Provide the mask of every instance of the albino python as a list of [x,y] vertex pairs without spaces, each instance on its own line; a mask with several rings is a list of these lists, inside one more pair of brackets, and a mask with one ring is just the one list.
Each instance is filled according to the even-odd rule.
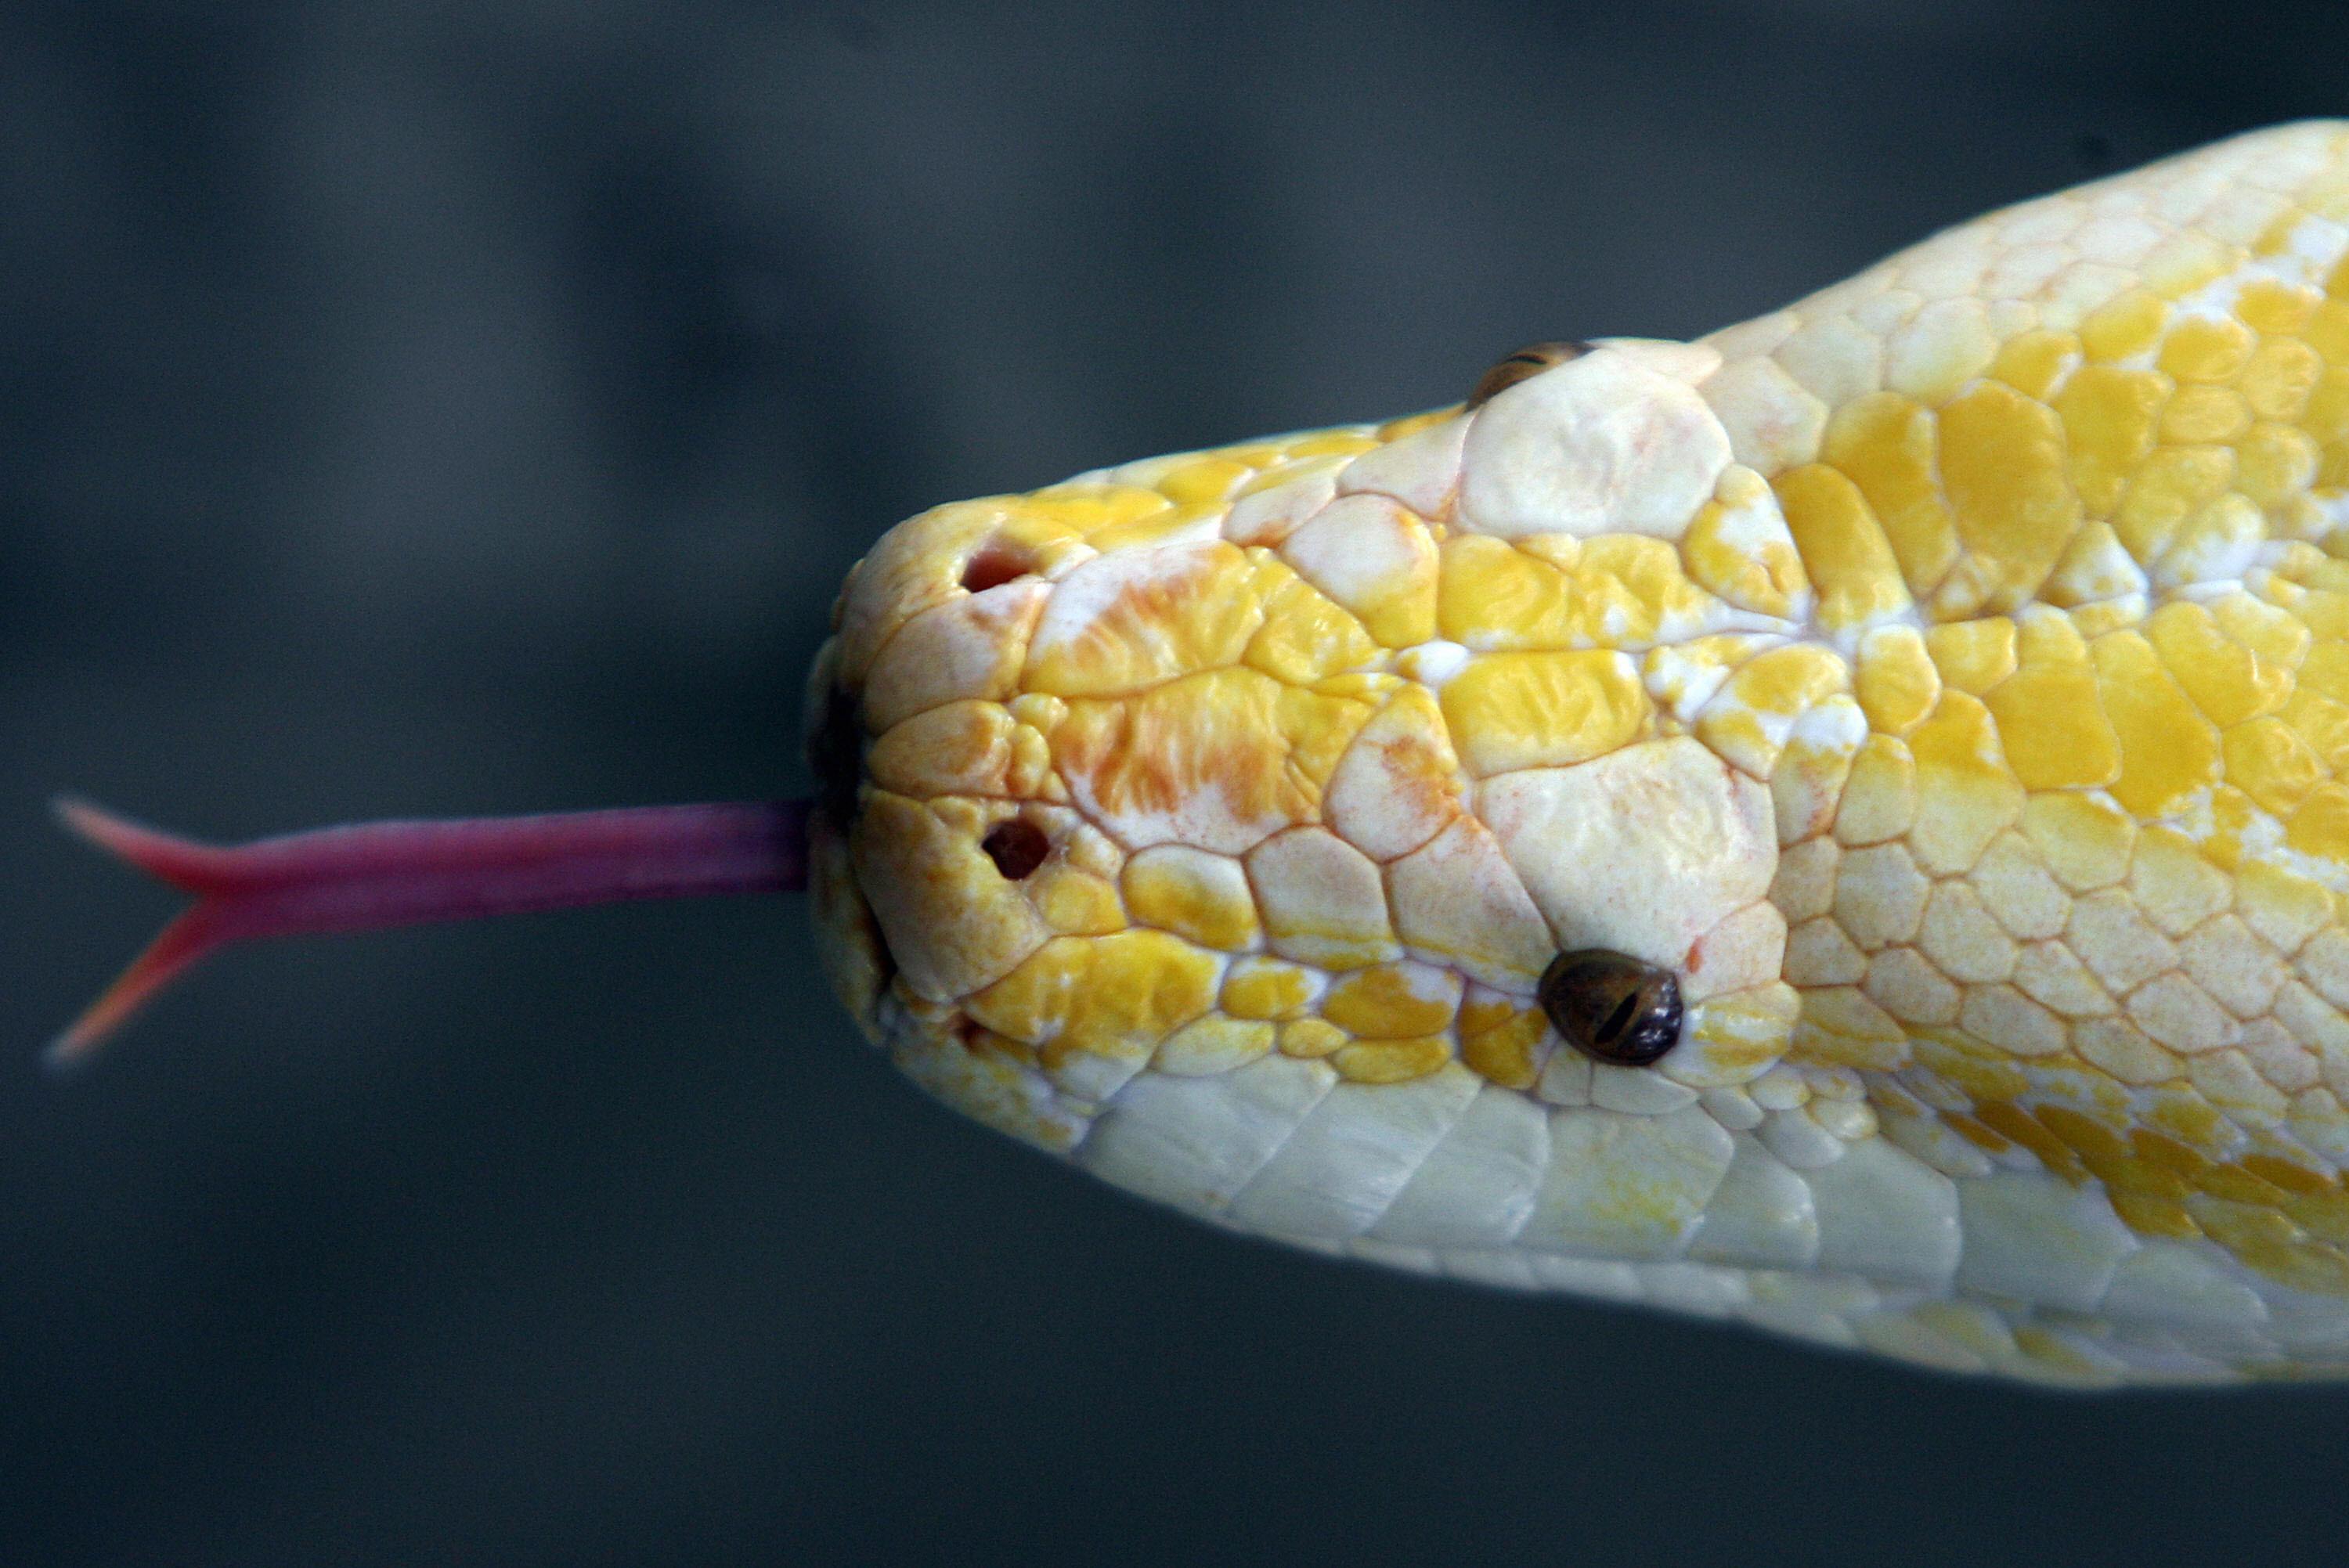
[[943,506],[897,526],[850,575],[810,687],[812,804],[688,807],[506,821],[380,824],[212,850],[69,805],[70,821],[202,898],[59,1044],[78,1054],[175,971],[226,939],[637,896],[809,885],[829,975],[858,1023],[908,1076],[951,1106],[1123,1187],[1227,1228],[1419,1273],[1663,1307],[1934,1367],[2080,1386],[2305,1377],[2349,1372],[2349,124],[2277,128],[1977,220],[1788,308],[1688,344],[1628,338],[1539,346],[1498,365],[1461,407],[1126,464],[1030,492]]

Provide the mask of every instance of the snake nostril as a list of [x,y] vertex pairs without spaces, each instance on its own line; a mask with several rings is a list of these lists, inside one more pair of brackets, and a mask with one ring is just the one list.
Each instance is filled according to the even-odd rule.
[[1649,1066],[1669,1052],[1678,1041],[1683,1011],[1677,981],[1670,971],[1607,950],[1581,950],[1559,954],[1544,973],[1537,993],[1546,1014],[1561,1037],[1595,1060],[1623,1066]]
[[989,830],[981,841],[981,847],[1005,879],[1012,881],[1023,880],[1035,872],[1050,852],[1050,842],[1042,830],[1025,820],[1014,819],[1002,821]]
[[999,540],[990,540],[968,559],[960,579],[960,585],[968,593],[980,593],[1013,581],[1034,571],[1036,566],[1026,552]]

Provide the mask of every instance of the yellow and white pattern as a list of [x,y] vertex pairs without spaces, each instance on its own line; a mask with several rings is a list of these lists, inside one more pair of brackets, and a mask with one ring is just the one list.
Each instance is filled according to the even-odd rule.
[[[944,506],[898,526],[852,574],[812,686],[820,765],[839,773],[815,834],[818,924],[843,997],[905,1072],[952,1105],[1124,1187],[1235,1229],[1425,1273],[1649,1304],[1949,1368],[2089,1384],[2349,1373],[2349,124],[2279,128],[1978,220],[1795,305],[1691,345],[1612,339],[1478,406],[1133,463],[1031,492]],[[1683,1041],[1652,1068],[1597,1064],[1557,1041],[1533,994],[1551,957],[1607,947],[1673,970],[1690,1007]]]

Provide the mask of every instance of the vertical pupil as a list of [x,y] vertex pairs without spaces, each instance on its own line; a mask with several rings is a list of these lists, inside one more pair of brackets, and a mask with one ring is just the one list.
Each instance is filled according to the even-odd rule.
[[1630,1022],[1639,1000],[1638,993],[1634,991],[1626,994],[1597,1032],[1597,1037],[1602,1042],[1611,1040],[1621,1034]]

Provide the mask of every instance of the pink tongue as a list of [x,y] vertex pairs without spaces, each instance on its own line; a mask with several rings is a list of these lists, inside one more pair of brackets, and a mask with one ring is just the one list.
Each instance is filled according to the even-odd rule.
[[503,818],[387,821],[340,826],[222,847],[194,843],[67,798],[55,807],[67,827],[149,873],[195,895],[197,902],[177,918],[47,1049],[48,1063],[63,1067],[85,1056],[178,975],[217,948],[251,938],[371,929],[633,900],[793,890],[806,885],[806,801],[694,804]]

